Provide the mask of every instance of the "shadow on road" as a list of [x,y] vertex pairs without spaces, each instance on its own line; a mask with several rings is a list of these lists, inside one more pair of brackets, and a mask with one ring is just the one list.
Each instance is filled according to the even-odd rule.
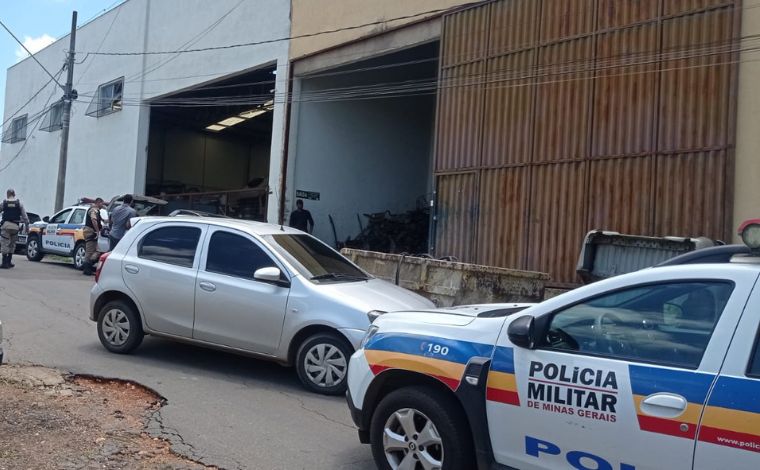
[[81,346],[86,352],[98,355],[104,355],[121,362],[127,362],[133,366],[137,363],[164,371],[174,376],[178,374],[202,376],[235,383],[260,387],[277,389],[284,392],[304,391],[297,378],[295,369],[282,366],[276,363],[258,359],[185,344],[147,335],[142,345],[129,355],[118,355],[107,352],[97,341]]

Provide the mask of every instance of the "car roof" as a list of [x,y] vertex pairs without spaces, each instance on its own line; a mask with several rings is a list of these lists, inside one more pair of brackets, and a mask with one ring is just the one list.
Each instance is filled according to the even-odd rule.
[[305,234],[304,232],[287,226],[247,220],[229,218],[207,217],[199,216],[179,215],[177,216],[154,216],[140,217],[141,220],[151,221],[159,223],[204,224],[240,230],[257,235],[294,234]]

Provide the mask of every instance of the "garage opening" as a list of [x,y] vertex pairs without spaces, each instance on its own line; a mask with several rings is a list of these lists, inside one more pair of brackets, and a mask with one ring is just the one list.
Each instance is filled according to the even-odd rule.
[[439,41],[435,41],[332,69],[324,69],[310,75],[298,77],[296,97],[297,121],[291,128],[295,149],[291,151],[288,211],[293,210],[297,199],[302,199],[315,220],[314,234],[329,244],[396,253],[426,253],[428,249],[429,203],[432,197],[431,167],[437,83]]
[[181,209],[225,215],[237,218],[265,221],[266,215],[274,101],[275,67],[271,66],[198,88],[164,97],[151,103],[150,127],[146,184],[146,194],[167,200],[166,213]]

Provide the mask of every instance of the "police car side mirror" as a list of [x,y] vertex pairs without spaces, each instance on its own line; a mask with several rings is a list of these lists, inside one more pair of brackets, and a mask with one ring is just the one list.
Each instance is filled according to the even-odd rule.
[[524,348],[531,349],[535,349],[535,329],[534,316],[527,315],[516,319],[510,323],[507,333],[510,341],[517,346]]
[[44,221],[42,222],[49,223],[50,219],[49,216],[44,216],[42,220]]

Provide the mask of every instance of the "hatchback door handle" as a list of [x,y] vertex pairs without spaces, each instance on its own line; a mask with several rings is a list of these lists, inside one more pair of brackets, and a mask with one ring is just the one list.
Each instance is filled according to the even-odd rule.
[[209,292],[213,292],[216,290],[216,286],[212,283],[204,281],[203,281],[199,283],[199,287],[204,290]]
[[641,402],[640,407],[641,411],[648,415],[665,418],[674,418],[680,416],[687,409],[688,403],[686,399],[679,395],[668,393],[657,393],[647,397]]
[[125,271],[132,274],[137,274],[139,271],[139,267],[134,265],[128,264],[124,266]]

